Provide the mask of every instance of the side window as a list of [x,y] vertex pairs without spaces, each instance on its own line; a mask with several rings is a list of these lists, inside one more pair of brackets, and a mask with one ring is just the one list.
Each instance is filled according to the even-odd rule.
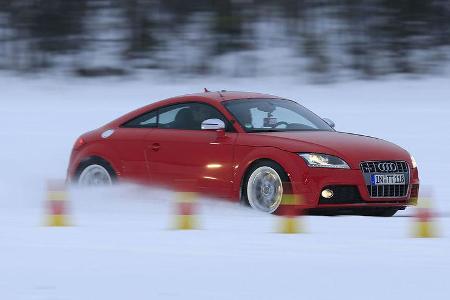
[[193,114],[189,104],[176,104],[178,105],[173,105],[160,109],[159,115],[158,128],[179,129],[191,129],[193,120],[192,114]]
[[136,118],[129,121],[122,125],[123,127],[134,128],[156,128],[157,126],[157,118],[158,112],[159,111],[155,110],[154,111],[148,112]]
[[133,128],[160,128],[173,129],[196,130],[201,130],[201,123],[206,120],[215,118],[220,119],[226,124],[226,131],[234,131],[233,127],[225,117],[215,108],[207,104],[191,102],[193,103],[187,103],[171,105],[166,107],[148,112],[133,119],[123,124],[122,127]]
[[228,121],[217,109],[207,104],[192,102],[194,103],[177,104],[166,107],[159,110],[159,115],[158,128],[193,130],[201,130],[201,123],[206,120],[214,118],[221,119],[227,126],[227,131],[232,131]]

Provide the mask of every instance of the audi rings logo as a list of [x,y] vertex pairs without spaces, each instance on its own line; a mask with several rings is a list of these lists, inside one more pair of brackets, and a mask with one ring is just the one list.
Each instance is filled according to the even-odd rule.
[[385,162],[383,163],[379,163],[378,165],[378,169],[382,172],[393,172],[397,171],[397,167],[396,163],[389,162]]

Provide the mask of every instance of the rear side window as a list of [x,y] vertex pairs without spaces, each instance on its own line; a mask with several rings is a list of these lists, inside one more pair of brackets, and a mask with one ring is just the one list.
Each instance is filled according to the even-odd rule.
[[154,109],[154,111],[149,112],[129,121],[122,125],[123,127],[134,128],[156,128],[158,123],[157,122],[158,111]]

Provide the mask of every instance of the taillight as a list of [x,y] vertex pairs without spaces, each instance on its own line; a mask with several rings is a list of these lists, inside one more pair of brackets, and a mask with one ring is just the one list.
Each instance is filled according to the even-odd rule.
[[80,139],[79,137],[75,143],[74,148],[74,150],[78,150],[87,143],[85,141],[81,136]]

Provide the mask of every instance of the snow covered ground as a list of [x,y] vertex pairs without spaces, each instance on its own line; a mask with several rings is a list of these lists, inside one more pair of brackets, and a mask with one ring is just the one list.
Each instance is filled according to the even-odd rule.
[[[446,170],[449,166],[450,90],[448,79],[440,78],[341,83],[332,85],[306,85],[291,78],[227,79],[217,78],[176,81],[130,78],[125,80],[87,81],[75,79],[20,79],[1,76],[0,81],[0,266],[0,299],[273,299],[277,298],[330,299],[448,299],[450,288],[446,285],[450,274],[450,200]],[[175,95],[200,91],[205,87],[211,90],[225,89],[265,92],[297,100],[320,115],[335,120],[338,130],[355,132],[380,137],[394,142],[408,149],[418,160],[422,184],[433,190],[435,209],[441,216],[436,220],[441,238],[431,239],[410,239],[413,209],[408,210],[390,218],[374,218],[355,216],[331,217],[309,216],[302,219],[308,234],[284,235],[274,233],[277,217],[261,214],[235,204],[206,200],[200,201],[199,231],[171,231],[173,193],[126,185],[105,190],[71,190],[71,221],[75,226],[67,228],[43,227],[46,178],[64,178],[70,150],[77,136],[133,109],[154,101]]]

